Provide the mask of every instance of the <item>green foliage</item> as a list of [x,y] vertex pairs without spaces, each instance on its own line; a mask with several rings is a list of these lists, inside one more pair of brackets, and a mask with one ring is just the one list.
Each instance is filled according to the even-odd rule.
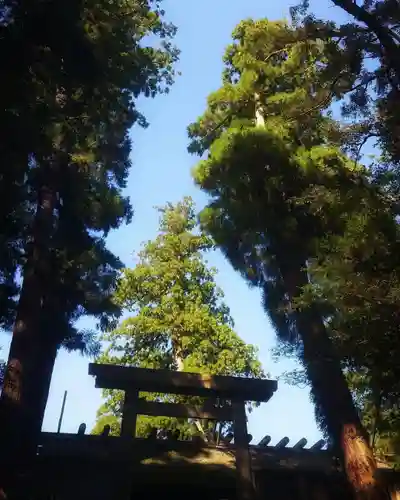
[[[122,262],[105,246],[107,233],[132,219],[132,207],[124,191],[131,165],[130,157],[131,149],[130,129],[135,124],[146,126],[147,122],[136,107],[137,98],[166,92],[174,78],[173,65],[179,55],[171,43],[176,29],[165,21],[159,0],[44,1],[34,2],[6,0],[0,4],[0,52],[3,64],[3,76],[0,86],[0,123],[3,134],[0,149],[1,232],[0,273],[0,325],[7,327],[15,323],[1,399],[2,454],[23,457],[35,453],[35,442],[41,427],[57,349],[62,346],[92,354],[98,353],[99,345],[93,332],[79,331],[78,320],[83,316],[94,317],[100,330],[109,328],[121,312],[111,298]],[[16,375],[13,366],[19,366]]]
[[[303,95],[312,95],[311,88],[319,70],[316,60],[324,60],[324,48],[315,43],[309,53],[306,40],[299,39],[296,30],[283,23],[264,21],[244,21],[234,32],[235,44],[227,48],[226,65],[231,74],[236,74],[236,83],[224,81],[224,86],[210,97],[208,109],[198,122],[189,127],[189,134],[193,140],[190,149],[194,150],[199,137],[207,136],[213,139],[207,159],[200,162],[194,172],[195,181],[211,196],[212,201],[202,215],[203,222],[235,264],[254,285],[279,288],[278,277],[272,282],[265,281],[261,261],[271,253],[282,252],[284,242],[291,257],[295,249],[301,263],[314,250],[314,239],[323,234],[328,221],[308,208],[318,205],[317,194],[328,186],[337,190],[343,182],[352,183],[354,166],[340,151],[334,141],[328,142],[330,132],[336,125],[328,118],[322,116],[319,109],[311,111]],[[224,130],[218,129],[218,136],[209,134],[210,123],[217,124],[220,117],[217,112],[220,106],[227,108]],[[236,97],[243,94],[247,88],[248,101],[247,108],[239,109]],[[257,108],[266,119],[262,127],[254,127]],[[277,272],[275,258],[265,262],[272,277]],[[231,97],[227,103],[227,88]]]
[[[98,360],[105,363],[148,368],[167,369],[199,373],[261,377],[263,373],[254,347],[243,342],[233,330],[233,322],[227,307],[222,301],[223,293],[216,285],[214,278],[216,270],[207,267],[202,253],[212,249],[213,243],[209,237],[198,231],[193,203],[190,197],[175,205],[169,204],[159,210],[161,214],[159,235],[152,241],[148,241],[138,255],[139,261],[135,268],[123,270],[114,297],[116,303],[132,314],[104,338],[108,346]],[[152,426],[163,429],[179,429],[183,439],[193,434],[193,424],[166,418],[151,418],[139,417],[137,433],[145,436]],[[99,411],[99,418],[94,432],[101,432],[104,423],[115,422],[121,415],[122,394],[117,391],[105,391],[106,402]],[[152,399],[196,402],[193,398],[147,394],[142,396]]]
[[296,27],[313,37],[317,36],[332,48],[327,55],[325,68],[326,80],[332,89],[331,99],[341,102],[342,115],[346,124],[342,129],[342,145],[359,161],[366,143],[373,144],[381,151],[369,166],[373,181],[380,188],[351,213],[345,211],[347,219],[343,233],[338,236],[326,235],[321,242],[317,258],[312,262],[310,268],[314,283],[306,289],[302,299],[304,303],[318,302],[327,312],[331,335],[341,355],[350,385],[377,453],[399,464],[399,416],[398,406],[399,390],[397,326],[398,322],[398,301],[400,288],[399,271],[399,232],[395,217],[398,213],[399,180],[398,109],[400,101],[399,30],[399,11],[397,3],[390,0],[357,2],[332,1],[351,15],[352,21],[342,26],[317,19],[308,12],[306,2],[294,9]]
[[[276,31],[277,23],[243,22],[235,32],[236,43],[228,49],[223,88],[210,97],[208,111],[188,130],[192,139],[191,150],[197,152],[209,151],[209,157],[199,164],[194,173],[196,181],[211,197],[212,201],[203,215],[203,222],[234,265],[252,283],[263,288],[265,293],[265,305],[284,341],[296,339],[299,333],[295,312],[317,307],[342,358],[342,364],[367,428],[375,438],[375,445],[396,448],[398,423],[397,310],[399,288],[398,269],[398,228],[393,216],[398,212],[397,131],[394,116],[398,101],[398,71],[387,38],[376,30],[366,29],[357,22],[341,26],[315,19],[307,13],[307,1],[293,12],[295,24],[286,30]],[[306,265],[312,281],[295,301],[289,302],[281,270]],[[395,41],[398,12],[390,8],[390,2],[369,2],[363,6]],[[363,146],[371,137],[376,139],[383,152],[367,173],[357,166]],[[336,124],[320,114],[336,100],[341,101],[346,124]],[[304,357],[302,345],[284,343],[284,352]],[[253,130],[257,112],[264,117],[263,127]],[[337,146],[354,157],[354,163],[341,156]],[[303,67],[297,57],[302,49],[306,54]],[[304,382],[303,374],[295,373],[291,380]],[[270,32],[275,34],[273,45],[268,45]],[[315,97],[311,107],[305,95]],[[381,58],[382,50],[387,50],[387,58]],[[354,6],[351,2],[334,2]],[[309,81],[302,75],[311,75]]]
[[[207,111],[189,129],[192,151],[209,154],[194,169],[195,182],[210,196],[210,202],[201,215],[202,226],[212,236],[234,266],[251,285],[262,288],[264,308],[269,315],[281,340],[292,345],[292,350],[303,362],[311,386],[318,422],[339,448],[344,426],[350,422],[360,430],[360,424],[324,321],[331,310],[323,309],[326,304],[312,301],[306,303],[299,300],[301,292],[310,282],[310,261],[319,259],[326,236],[338,237],[350,229],[347,220],[362,216],[356,208],[377,197],[365,171],[341,151],[342,129],[324,111],[331,103],[330,89],[326,84],[327,59],[333,47],[318,37],[308,38],[303,28],[262,20],[242,22],[234,32],[235,43],[228,48],[222,88],[209,98]],[[221,118],[220,108],[224,110],[224,124],[218,128]],[[247,96],[246,106],[243,106],[242,94]],[[210,139],[210,144],[206,145],[203,138]]]
[[367,427],[377,439],[388,434],[388,419],[396,427],[394,416],[398,418],[397,403],[399,397],[398,344],[398,307],[400,288],[399,229],[389,205],[381,195],[364,198],[364,204],[357,207],[353,214],[347,212],[345,230],[341,236],[328,235],[322,239],[318,257],[309,264],[313,282],[303,293],[303,303],[320,303],[328,313],[329,328],[349,377],[350,385],[360,406]]
[[[208,97],[208,108],[201,118],[189,127],[189,135],[191,139],[189,150],[194,153],[200,153],[206,149],[228,128],[252,125],[255,114],[255,92],[259,92],[259,107],[269,118],[269,124],[273,127],[273,117],[276,121],[275,125],[283,130],[287,127],[293,131],[297,129],[302,131],[301,139],[305,145],[314,139],[307,132],[308,126],[312,123],[311,134],[322,133],[326,134],[335,132],[335,123],[321,115],[320,111],[326,98],[327,92],[321,79],[322,75],[320,66],[325,60],[325,46],[318,40],[309,40],[304,33],[294,29],[284,21],[247,20],[240,23],[233,32],[234,43],[228,46],[224,57],[225,67],[223,75],[223,87]],[[316,101],[322,105],[315,106]]]
[[[50,325],[59,342],[66,342],[67,347],[83,347],[88,335],[77,332],[73,325],[80,316],[87,314],[96,316],[101,326],[105,328],[111,316],[119,312],[108,298],[121,262],[105,248],[104,236],[111,230],[130,220],[132,213],[129,201],[122,193],[129,172],[131,144],[127,133],[133,124],[146,125],[145,119],[136,108],[135,101],[140,94],[152,96],[167,90],[173,79],[173,65],[178,53],[170,43],[176,29],[164,21],[159,2],[121,2],[41,2],[27,6],[22,2],[2,2],[0,51],[4,63],[2,85],[0,122],[6,134],[0,149],[2,205],[2,253],[0,257],[0,308],[0,318],[5,326],[9,326],[15,315],[18,273],[29,274],[31,270],[39,275],[44,296],[49,297],[48,311],[58,310],[44,319],[43,329]],[[52,207],[46,222],[40,223],[40,236],[37,222],[43,207],[44,189]],[[158,49],[146,44],[145,37],[150,34],[162,40]],[[34,267],[32,254],[40,248],[42,262],[40,271]]]

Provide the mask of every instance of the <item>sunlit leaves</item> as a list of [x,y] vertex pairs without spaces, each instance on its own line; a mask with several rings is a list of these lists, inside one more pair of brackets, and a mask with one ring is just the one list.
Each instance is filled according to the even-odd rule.
[[[223,300],[223,294],[214,281],[215,270],[208,267],[204,259],[204,253],[212,249],[214,244],[211,238],[198,229],[193,201],[187,198],[175,205],[169,204],[159,209],[161,217],[158,237],[145,244],[138,255],[139,261],[135,268],[123,270],[115,294],[116,303],[129,311],[130,316],[120,323],[117,328],[105,336],[107,347],[100,358],[101,362],[120,364],[139,367],[177,369],[191,372],[258,377],[263,375],[255,347],[244,343],[233,330],[233,321]],[[182,437],[194,433],[192,428],[183,422],[172,419],[139,418],[139,433],[146,434],[151,425],[168,428],[179,427]],[[120,415],[121,393],[107,391],[105,406],[100,409],[96,432],[102,430],[98,427],[111,418],[117,419]]]

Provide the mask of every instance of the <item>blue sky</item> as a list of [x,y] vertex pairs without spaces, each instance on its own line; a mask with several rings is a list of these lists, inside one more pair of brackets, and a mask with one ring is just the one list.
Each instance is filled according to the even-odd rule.
[[[235,25],[246,17],[278,19],[288,15],[288,7],[297,0],[268,1],[264,0],[163,0],[168,17],[179,28],[176,43],[182,51],[178,69],[182,72],[168,96],[160,96],[152,100],[140,99],[139,107],[151,124],[145,131],[135,127],[132,132],[133,144],[132,160],[133,164],[127,190],[136,212],[132,224],[117,231],[109,237],[109,246],[129,267],[134,265],[134,255],[143,241],[154,238],[157,234],[158,216],[153,207],[169,201],[176,202],[186,195],[192,196],[199,209],[206,203],[206,198],[192,183],[190,172],[197,159],[187,154],[186,126],[204,111],[208,94],[220,86],[222,67],[222,55]],[[94,381],[87,374],[89,360],[78,355],[60,352],[57,359],[44,424],[44,431],[56,431],[64,390],[68,392],[62,432],[76,432],[80,423],[86,422],[88,430],[93,426],[97,409],[101,403],[101,391],[94,388]],[[266,371],[274,378],[284,371],[293,368],[293,364],[286,361],[277,364],[271,360],[270,350],[275,344],[274,333],[261,307],[259,291],[250,289],[244,282],[217,251],[208,258],[209,263],[220,270],[216,280],[225,293],[225,298],[234,319],[237,332],[245,341],[259,346],[259,355]],[[321,437],[314,420],[313,410],[307,389],[289,387],[281,382],[271,401],[257,409],[249,416],[249,430],[256,441],[269,433],[273,443],[288,435],[292,444],[304,436],[311,444]],[[315,13],[328,18],[343,18],[343,14],[328,0],[310,2]],[[6,348],[10,337],[2,335],[0,344]]]

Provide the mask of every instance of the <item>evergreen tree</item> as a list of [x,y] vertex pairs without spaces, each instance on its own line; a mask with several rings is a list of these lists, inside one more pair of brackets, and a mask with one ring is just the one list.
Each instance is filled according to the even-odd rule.
[[[132,269],[125,269],[122,273],[115,295],[116,303],[133,314],[104,338],[109,345],[100,358],[101,362],[121,365],[223,375],[231,375],[251,377],[261,377],[263,373],[254,347],[243,342],[233,330],[233,322],[227,307],[222,301],[223,294],[214,281],[215,270],[207,267],[203,253],[212,249],[213,244],[211,239],[196,229],[196,218],[191,198],[186,198],[176,205],[168,204],[161,209],[160,234],[152,241],[147,241],[139,255],[139,263]],[[95,433],[101,432],[105,424],[110,425],[113,432],[118,433],[122,406],[122,394],[117,391],[104,390],[105,403],[99,410]],[[167,418],[139,417],[137,435],[147,435],[152,427],[167,430],[178,428],[183,439],[196,432],[195,427],[182,420]],[[164,396],[162,400],[188,402],[193,402],[195,398]],[[217,429],[205,422],[197,423],[197,428],[203,432]],[[159,400],[161,396],[146,394],[146,398]],[[221,423],[221,431],[230,428]]]
[[313,282],[303,291],[302,303],[318,303],[325,311],[326,323],[342,359],[342,363],[370,434],[372,442],[378,452],[383,438],[396,433],[399,425],[398,400],[400,393],[398,359],[399,351],[398,340],[398,306],[400,290],[400,263],[399,259],[400,241],[399,227],[393,215],[391,205],[379,191],[374,188],[369,198],[365,197],[356,204],[352,213],[347,212],[344,232],[340,235],[327,234],[321,240],[317,257],[309,261],[309,272]]
[[[236,269],[252,284],[262,289],[264,306],[272,320],[280,337],[295,343],[304,363],[310,383],[319,421],[324,425],[342,459],[349,480],[358,495],[376,497],[383,495],[374,476],[376,464],[341,368],[340,362],[324,321],[324,311],[316,304],[298,305],[298,298],[309,283],[308,263],[318,252],[320,239],[327,233],[341,234],[345,229],[342,218],[351,199],[363,200],[365,192],[369,193],[367,177],[340,150],[341,128],[321,111],[330,104],[329,92],[323,84],[325,63],[330,48],[319,39],[309,39],[302,31],[282,22],[256,21],[249,20],[240,23],[233,33],[234,42],[226,51],[223,87],[209,97],[207,111],[188,130],[192,139],[191,150],[203,154],[206,150],[209,156],[200,162],[193,173],[197,183],[212,199],[202,215],[203,227],[210,233]],[[322,195],[340,200],[339,209],[327,210],[321,202]]]
[[[342,234],[327,233],[319,238],[315,257],[309,259],[308,266],[310,282],[297,301],[298,308],[316,304],[323,313],[325,324],[340,356],[344,371],[365,426],[369,432],[371,445],[379,456],[388,451],[391,437],[396,441],[400,417],[397,408],[399,394],[398,347],[398,303],[400,286],[399,247],[399,228],[391,209],[391,204],[374,186],[370,186],[359,200],[355,195],[355,189],[349,198],[351,210],[346,211],[338,196],[332,196],[332,190],[320,190],[315,208],[321,212],[338,213],[344,223]],[[285,355],[289,352],[286,345],[281,354]],[[296,372],[294,379],[299,378]]]
[[[0,282],[12,289],[20,272],[23,279],[19,293],[12,340],[1,399],[2,452],[4,459],[11,464],[35,449],[35,443],[41,426],[57,349],[63,344],[70,348],[86,348],[87,333],[77,331],[76,322],[83,315],[96,316],[100,328],[104,328],[119,311],[110,298],[121,263],[106,247],[104,239],[109,231],[131,220],[130,202],[122,193],[129,172],[131,144],[127,133],[133,124],[146,125],[146,121],[136,108],[135,101],[140,94],[151,96],[167,90],[173,79],[173,64],[178,54],[170,42],[176,29],[164,21],[159,2],[107,2],[3,2],[0,51],[6,54],[7,72],[3,84],[13,90],[0,117],[1,124],[23,139],[20,144],[10,138],[1,152],[2,169],[12,173],[1,175],[0,184],[5,193],[17,193],[16,199],[5,196],[4,213],[11,220],[5,235],[6,249],[0,271]],[[150,33],[163,40],[157,49],[146,45],[145,38]],[[10,305],[10,293],[4,293],[4,302]]]
[[397,308],[400,285],[398,254],[399,234],[395,218],[399,211],[399,148],[398,144],[400,88],[399,45],[399,11],[397,2],[390,0],[357,2],[333,0],[334,4],[344,9],[351,17],[351,22],[341,25],[316,19],[308,10],[307,1],[291,10],[298,28],[313,38],[318,37],[329,49],[323,69],[326,76],[326,86],[331,89],[329,101],[338,100],[342,106],[342,113],[347,122],[343,127],[342,144],[359,162],[366,144],[377,146],[379,153],[369,165],[370,173],[379,189],[378,201],[366,204],[357,217],[350,217],[346,234],[339,238],[324,238],[323,250],[312,266],[314,286],[309,288],[303,300],[320,301],[329,312],[329,329],[340,351],[350,384],[377,453],[394,453],[395,459],[399,455],[398,436],[399,423],[398,400],[399,394],[398,377]]

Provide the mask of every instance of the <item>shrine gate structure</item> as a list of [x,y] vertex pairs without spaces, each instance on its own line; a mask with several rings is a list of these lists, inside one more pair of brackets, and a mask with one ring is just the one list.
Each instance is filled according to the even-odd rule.
[[[202,374],[127,367],[113,365],[89,364],[89,374],[95,376],[95,384],[97,388],[122,390],[125,394],[121,426],[121,437],[131,439],[135,437],[137,416],[140,415],[213,420],[225,422],[230,420],[233,424],[234,446],[235,452],[238,500],[251,500],[255,498],[254,488],[255,488],[249,451],[249,444],[245,406],[247,402],[268,402],[277,388],[277,382],[271,380],[221,376],[212,376]],[[147,401],[138,397],[140,392],[186,395],[204,398],[205,402],[202,406],[193,406],[184,404]],[[220,406],[219,401],[230,402],[225,406]]]

